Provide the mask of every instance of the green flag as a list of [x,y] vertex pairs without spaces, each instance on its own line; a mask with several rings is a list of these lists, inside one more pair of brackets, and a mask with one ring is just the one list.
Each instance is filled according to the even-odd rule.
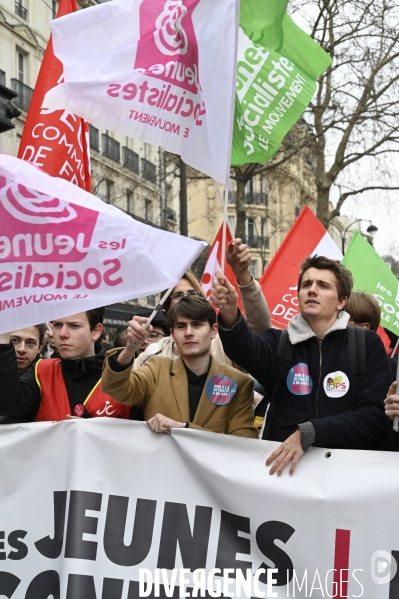
[[354,278],[354,290],[365,292],[375,297],[381,308],[381,325],[392,332],[399,336],[399,282],[388,266],[359,232],[355,231],[344,257],[342,263],[351,271]]
[[316,80],[328,67],[332,61],[326,52],[292,21],[286,10],[288,0],[246,0],[241,3],[237,66],[237,80],[232,155],[231,165],[238,165],[268,161],[275,155],[285,135],[300,117],[308,105],[316,89]]

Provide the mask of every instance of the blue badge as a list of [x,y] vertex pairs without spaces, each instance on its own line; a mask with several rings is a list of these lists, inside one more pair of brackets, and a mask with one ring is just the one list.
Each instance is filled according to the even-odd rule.
[[309,372],[309,368],[307,364],[303,363],[297,363],[289,372],[287,378],[287,386],[290,392],[296,395],[307,395],[312,392],[313,384],[312,379]]
[[209,400],[214,404],[220,406],[229,404],[236,393],[238,388],[237,383],[232,378],[221,375],[216,375],[209,379],[206,385],[206,393]]

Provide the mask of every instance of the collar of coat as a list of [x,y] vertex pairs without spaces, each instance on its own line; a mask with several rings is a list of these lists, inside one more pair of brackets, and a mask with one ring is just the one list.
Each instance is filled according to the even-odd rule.
[[[301,314],[297,314],[289,322],[287,329],[290,342],[294,345],[316,336],[316,335],[306,320]],[[325,336],[331,332],[346,329],[350,316],[346,311],[340,311],[337,316],[336,320],[330,328],[325,334]]]

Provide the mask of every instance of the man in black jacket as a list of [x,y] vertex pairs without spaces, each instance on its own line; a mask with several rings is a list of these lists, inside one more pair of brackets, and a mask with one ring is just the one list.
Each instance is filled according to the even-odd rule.
[[22,420],[62,420],[70,416],[84,417],[101,416],[129,418],[130,409],[119,405],[107,395],[102,392],[100,383],[105,351],[97,341],[103,329],[102,323],[105,309],[99,308],[52,321],[53,337],[60,359],[41,360],[32,368],[18,378],[17,357],[8,333],[0,335],[0,415]]
[[[268,439],[283,442],[268,459],[266,465],[273,464],[269,472],[281,474],[290,462],[290,475],[294,472],[297,462],[310,445],[331,448],[364,449],[381,449],[387,431],[383,401],[391,379],[389,363],[381,341],[373,331],[365,331],[366,367],[361,377],[352,374],[347,327],[349,316],[343,309],[351,293],[352,283],[351,273],[338,263],[321,256],[306,258],[302,264],[298,282],[298,295],[300,314],[293,317],[288,326],[288,334],[292,349],[292,356],[282,375],[276,391]],[[237,308],[236,295],[226,279],[219,272],[218,281],[214,285],[210,299],[219,307],[219,333],[226,353],[234,362],[238,363],[265,387],[267,398],[271,398],[274,385],[277,348],[282,331],[273,328],[261,337],[252,333]]]

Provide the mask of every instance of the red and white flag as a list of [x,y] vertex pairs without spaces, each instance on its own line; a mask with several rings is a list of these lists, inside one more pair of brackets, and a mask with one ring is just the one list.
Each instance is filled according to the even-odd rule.
[[[207,298],[209,298],[216,271],[221,270],[222,258],[222,247],[223,225],[222,224],[215,238],[207,258],[205,268],[201,280],[201,285]],[[224,275],[235,288],[238,294],[240,309],[241,307],[241,301],[235,276],[232,269],[226,261],[224,263]],[[233,236],[229,225],[226,225],[226,248],[233,239]]]
[[222,183],[229,182],[234,110],[239,0],[204,0],[113,0],[55,20],[52,24],[54,50],[64,67],[64,83],[52,89],[46,96],[46,105],[55,108],[64,108],[87,119],[97,125],[147,143],[160,146],[181,156],[186,163]]
[[271,312],[271,321],[273,326],[282,329],[287,328],[290,319],[299,312],[297,293],[297,283],[301,262],[309,255],[321,255],[341,262],[343,256],[336,244],[321,223],[309,208],[305,206],[284,239],[264,273],[259,282]]
[[[63,76],[63,65],[54,54],[52,41],[50,37],[37,80],[28,112],[18,153],[18,157],[37,165],[50,175],[63,178],[86,190],[91,192],[91,184],[88,125],[83,119],[65,110],[57,110],[49,109],[43,106],[44,95],[59,84]],[[76,0],[61,0],[59,6],[57,18],[77,11]]]

